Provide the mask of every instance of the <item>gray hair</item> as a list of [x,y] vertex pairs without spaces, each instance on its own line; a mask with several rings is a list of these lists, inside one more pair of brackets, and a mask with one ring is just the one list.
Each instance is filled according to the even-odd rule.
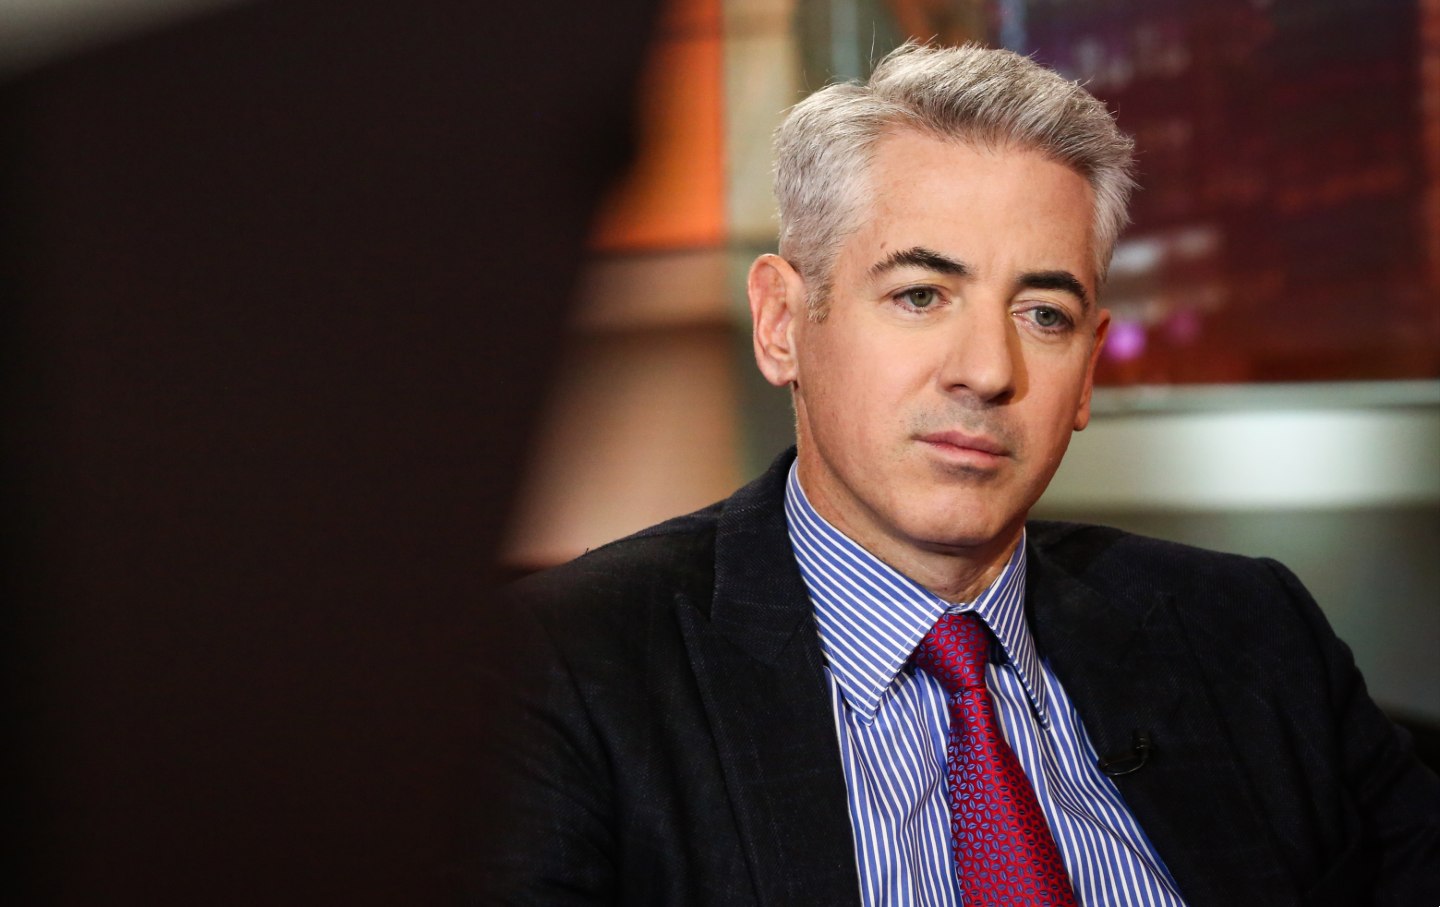
[[1088,180],[1095,197],[1094,230],[1097,275],[1103,283],[1118,235],[1128,221],[1127,204],[1133,186],[1133,140],[1120,131],[1106,106],[1077,84],[1019,54],[975,45],[947,48],[906,43],[880,60],[867,83],[838,83],[823,88],[793,107],[776,133],[774,188],[780,211],[779,251],[806,280],[811,318],[823,320],[832,289],[834,264],[845,235],[856,228],[866,197],[866,174],[879,139],[902,128],[991,147],[1031,149],[1070,167]]

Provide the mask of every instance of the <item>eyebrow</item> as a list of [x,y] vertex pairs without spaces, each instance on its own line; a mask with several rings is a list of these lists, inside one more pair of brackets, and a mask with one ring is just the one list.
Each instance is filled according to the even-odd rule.
[[1055,290],[1069,293],[1079,301],[1084,309],[1090,308],[1090,297],[1083,283],[1071,272],[1063,270],[1047,270],[1045,271],[1025,272],[1018,277],[1017,286],[1022,288],[1046,290]]
[[902,250],[898,250],[869,268],[869,277],[875,278],[895,269],[908,266],[917,267],[935,272],[964,277],[972,276],[973,270],[963,262],[927,248],[917,246]]
[[[974,277],[974,270],[964,262],[924,247],[916,246],[894,252],[870,267],[868,273],[871,278],[877,278],[893,270],[908,266],[961,277]],[[1017,288],[1063,291],[1071,294],[1079,301],[1083,309],[1088,310],[1091,304],[1089,293],[1082,282],[1071,272],[1061,269],[1023,272],[1016,281]]]

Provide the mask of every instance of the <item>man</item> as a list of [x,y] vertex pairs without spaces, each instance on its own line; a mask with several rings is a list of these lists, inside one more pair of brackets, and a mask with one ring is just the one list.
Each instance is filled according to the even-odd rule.
[[792,390],[798,449],[728,500],[604,547],[521,585],[505,648],[518,659],[496,673],[521,706],[500,773],[510,797],[502,841],[490,844],[487,896],[536,904],[1040,904],[1127,905],[1434,904],[1440,901],[1440,785],[1366,696],[1362,680],[1307,593],[1283,567],[1083,526],[1025,522],[1076,431],[1087,423],[1093,371],[1109,318],[1096,300],[1130,192],[1131,146],[1099,101],[1028,60],[1003,51],[904,47],[884,59],[867,85],[831,85],[795,107],[777,134],[780,254],[760,256],[748,277],[757,363],[768,381]]

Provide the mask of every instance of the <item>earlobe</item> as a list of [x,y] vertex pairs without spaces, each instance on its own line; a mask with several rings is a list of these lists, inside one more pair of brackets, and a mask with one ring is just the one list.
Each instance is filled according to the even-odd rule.
[[1089,357],[1084,378],[1084,384],[1073,427],[1074,431],[1083,431],[1087,426],[1090,419],[1094,376],[1107,334],[1110,321],[1110,313],[1105,309],[1100,309],[1097,313],[1097,323],[1094,344]]
[[768,381],[777,386],[786,386],[795,381],[798,373],[794,331],[799,316],[798,307],[804,306],[804,282],[786,260],[773,253],[759,256],[751,266],[747,286],[752,319],[754,351],[759,369]]

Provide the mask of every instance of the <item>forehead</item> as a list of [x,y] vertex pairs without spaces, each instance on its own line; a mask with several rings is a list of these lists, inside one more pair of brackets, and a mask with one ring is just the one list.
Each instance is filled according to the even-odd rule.
[[903,130],[883,137],[876,145],[866,172],[856,228],[842,245],[841,259],[917,246],[934,249],[977,265],[1070,270],[1094,290],[1094,194],[1087,180],[1076,171],[1034,150],[1011,145],[990,146]]

